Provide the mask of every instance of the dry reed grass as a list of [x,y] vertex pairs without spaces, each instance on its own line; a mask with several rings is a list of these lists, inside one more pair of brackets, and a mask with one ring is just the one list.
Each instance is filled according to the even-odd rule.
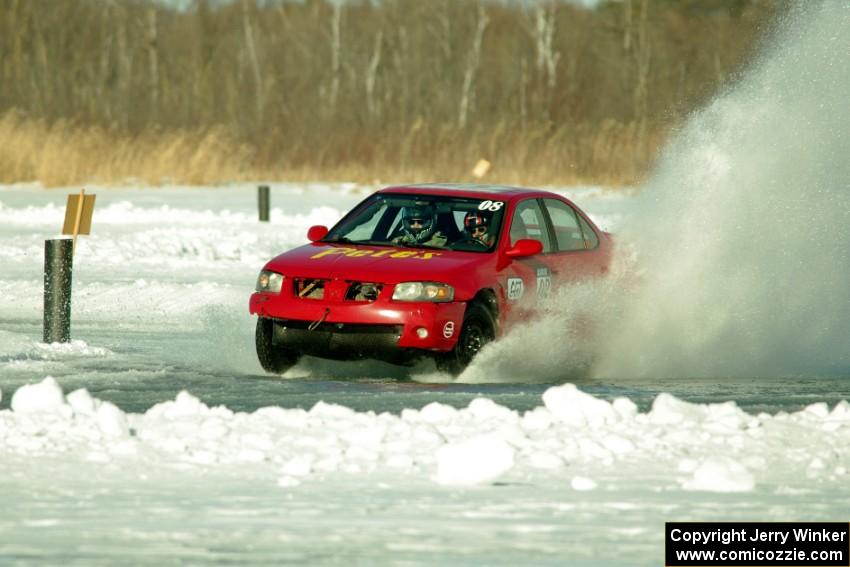
[[49,126],[42,120],[29,120],[14,111],[0,117],[0,182],[37,181],[48,187],[90,183],[109,184],[135,180],[154,185],[167,183],[214,184],[222,181],[245,179],[250,172],[251,149],[237,141],[219,126],[191,132],[182,130],[166,131],[154,128],[132,136],[113,130],[61,120]]
[[517,131],[503,123],[471,130],[462,136],[456,129],[415,123],[401,143],[366,139],[353,133],[328,142],[319,153],[312,153],[277,147],[276,139],[256,147],[241,141],[221,127],[204,128],[193,131],[152,128],[134,136],[112,129],[61,120],[51,125],[11,111],[0,117],[0,183],[37,181],[48,187],[88,184],[120,184],[124,183],[208,185],[247,180],[346,181],[377,183],[440,181],[478,181],[471,171],[478,159],[485,158],[494,165],[482,181],[524,185],[602,184],[612,186],[635,184],[646,173],[665,134],[655,128],[641,141],[636,123],[624,124],[610,120],[599,125],[583,124],[562,127],[552,133],[544,129]]

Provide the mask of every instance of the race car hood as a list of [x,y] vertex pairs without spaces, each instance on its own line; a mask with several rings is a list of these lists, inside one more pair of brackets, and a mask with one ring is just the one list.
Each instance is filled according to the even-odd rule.
[[300,247],[277,256],[266,264],[266,268],[291,277],[320,278],[342,278],[350,280],[390,284],[406,281],[440,281],[457,286],[457,279],[468,280],[477,267],[493,255],[487,254],[425,248],[402,248],[314,243]]

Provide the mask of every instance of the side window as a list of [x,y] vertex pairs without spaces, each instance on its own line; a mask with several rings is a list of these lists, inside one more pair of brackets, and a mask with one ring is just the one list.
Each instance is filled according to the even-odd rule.
[[519,203],[516,208],[511,222],[510,237],[512,246],[518,240],[524,238],[539,240],[543,245],[543,253],[552,252],[552,246],[549,235],[542,212],[536,199],[529,199]]
[[[585,243],[585,239],[582,228],[579,222],[580,218],[571,206],[561,201],[553,199],[545,199],[544,203],[552,222],[556,237],[558,251],[569,251],[582,250],[592,247]],[[594,234],[590,231],[588,225],[589,234]]]
[[599,240],[597,235],[584,218],[579,215],[579,220],[583,235],[585,239],[587,248],[592,249],[596,248],[599,244]]

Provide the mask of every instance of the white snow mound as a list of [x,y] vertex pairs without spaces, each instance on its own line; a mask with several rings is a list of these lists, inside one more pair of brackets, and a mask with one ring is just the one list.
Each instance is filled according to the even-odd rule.
[[13,395],[11,402],[11,407],[14,412],[24,414],[24,413],[45,412],[57,412],[66,407],[62,389],[53,377],[47,377],[42,382],[35,384],[30,384],[20,387]]
[[621,397],[611,403],[583,392],[571,384],[549,388],[543,395],[543,405],[521,413],[486,398],[474,398],[465,409],[432,402],[421,409],[404,409],[400,414],[360,412],[341,405],[319,402],[309,410],[265,407],[251,413],[235,412],[223,406],[210,407],[186,390],[172,400],[155,405],[143,414],[127,414],[112,403],[95,399],[83,388],[66,395],[55,379],[49,376],[39,383],[22,386],[12,395],[11,409],[0,411],[0,461],[16,454],[35,459],[57,455],[68,458],[146,468],[243,466],[274,477],[281,488],[293,489],[307,482],[320,482],[331,474],[383,474],[419,477],[445,486],[466,487],[517,482],[562,484],[578,491],[594,490],[601,478],[610,487],[612,469],[623,479],[646,479],[666,490],[744,492],[757,489],[782,490],[793,477],[826,483],[844,483],[850,461],[850,405],[842,401],[831,410],[825,405],[813,405],[795,413],[749,415],[733,404],[691,404],[666,393],[659,395],[648,412],[641,413],[633,402]]

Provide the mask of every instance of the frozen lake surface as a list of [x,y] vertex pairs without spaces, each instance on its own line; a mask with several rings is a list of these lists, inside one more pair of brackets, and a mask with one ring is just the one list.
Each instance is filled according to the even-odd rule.
[[[5,499],[0,523],[0,561],[5,564],[136,565],[185,564],[301,564],[508,565],[529,564],[658,565],[666,520],[838,520],[849,508],[850,416],[848,376],[664,377],[617,379],[526,372],[493,374],[495,383],[453,383],[427,362],[406,369],[373,362],[349,363],[305,360],[281,379],[263,374],[255,359],[247,300],[262,263],[277,252],[303,242],[308,225],[333,222],[371,189],[345,185],[274,185],[271,223],[256,221],[256,187],[134,189],[88,188],[98,196],[92,237],[80,237],[75,265],[71,344],[41,344],[43,242],[59,233],[66,191],[21,186],[0,188],[0,487]],[[603,226],[614,230],[635,206],[628,195],[578,188],[565,190]],[[523,357],[515,344],[505,341],[502,356]]]

